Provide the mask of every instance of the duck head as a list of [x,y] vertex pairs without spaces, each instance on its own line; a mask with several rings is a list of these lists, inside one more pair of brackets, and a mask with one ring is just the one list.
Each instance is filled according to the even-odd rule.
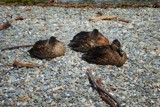
[[109,40],[102,35],[97,29],[94,29],[92,32],[91,31],[89,36],[93,39],[95,40],[98,45],[98,46],[105,45],[109,45]]
[[50,45],[54,45],[57,40],[56,41],[56,37],[52,36],[51,36],[49,40],[48,41],[48,42]]
[[120,44],[119,40],[115,39],[112,43],[111,46],[112,50],[117,51],[122,58],[125,52],[121,49],[121,42]]

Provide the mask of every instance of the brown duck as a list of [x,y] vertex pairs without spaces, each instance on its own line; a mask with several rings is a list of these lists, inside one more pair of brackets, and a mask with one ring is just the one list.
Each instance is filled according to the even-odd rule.
[[97,29],[95,29],[91,32],[81,31],[81,32],[75,35],[68,45],[70,48],[76,51],[83,52],[85,53],[86,52],[90,49],[97,46],[108,45],[109,45],[109,40],[102,35]]
[[114,65],[118,67],[122,66],[125,62],[127,58],[127,56],[125,52],[121,49],[121,45],[119,41],[116,38],[112,43],[111,45],[107,46],[98,46],[89,50],[87,53],[82,56],[82,60],[83,59],[88,62],[91,63],[103,65]]
[[42,59],[46,59],[58,57],[64,55],[66,50],[64,44],[59,41],[54,37],[53,36],[49,38],[51,39],[45,40],[41,40],[37,41],[29,51],[30,55],[33,57],[39,58]]

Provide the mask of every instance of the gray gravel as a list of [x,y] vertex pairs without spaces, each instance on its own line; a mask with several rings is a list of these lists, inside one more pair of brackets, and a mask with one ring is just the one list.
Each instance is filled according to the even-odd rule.
[[[6,6],[0,6],[0,24],[7,21],[12,21],[12,26],[5,30],[0,31],[0,49],[7,47],[20,45],[33,44],[38,40],[42,39],[46,39],[51,36],[55,36],[66,45],[67,49],[65,56],[60,57],[50,60],[42,60],[31,58],[28,52],[29,48],[23,48],[11,50],[8,50],[0,52],[0,106],[15,106],[20,107],[25,105],[36,106],[48,106],[67,107],[71,106],[84,107],[102,107],[106,106],[99,96],[96,91],[91,88],[86,73],[86,68],[91,68],[95,77],[102,77],[104,81],[103,87],[107,90],[110,90],[110,93],[120,101],[123,107],[156,107],[160,106],[160,32],[160,10],[152,8],[122,9],[119,8],[115,9],[80,9],[52,7],[41,7],[31,6],[33,7],[25,6],[12,7]],[[123,50],[127,53],[128,59],[122,67],[118,68],[114,66],[106,66],[90,64],[80,59],[82,54],[71,50],[67,46],[74,35],[83,30],[86,31],[91,31],[96,28],[111,41],[117,38],[121,41]],[[103,12],[106,16],[115,15],[124,19],[131,20],[131,23],[126,23],[114,20],[94,21],[88,21],[88,19],[95,16],[98,11]],[[26,63],[32,63],[37,65],[37,68],[14,68],[10,66],[14,60]],[[13,20],[18,16],[22,16],[25,20]],[[111,91],[110,88],[116,88],[116,91]],[[31,9],[31,11],[26,11],[27,9]]]

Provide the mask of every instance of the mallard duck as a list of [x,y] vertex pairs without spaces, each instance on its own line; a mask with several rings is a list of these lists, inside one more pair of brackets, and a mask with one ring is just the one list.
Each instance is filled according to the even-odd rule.
[[30,55],[33,57],[39,58],[41,59],[45,59],[58,57],[64,55],[66,50],[64,44],[56,39],[56,38],[52,36],[53,37],[49,37],[51,38],[46,40],[41,40],[37,41],[29,51]]
[[82,59],[90,63],[98,64],[103,65],[114,65],[118,67],[122,66],[125,62],[127,58],[127,56],[125,52],[121,49],[121,45],[120,43],[116,38],[112,43],[111,45],[105,46],[98,46],[91,49],[85,54],[82,57]]
[[81,31],[81,32],[75,35],[68,45],[70,48],[76,51],[83,52],[85,53],[86,52],[90,49],[97,46],[108,45],[109,45],[109,40],[102,35],[97,29],[95,29],[91,32]]

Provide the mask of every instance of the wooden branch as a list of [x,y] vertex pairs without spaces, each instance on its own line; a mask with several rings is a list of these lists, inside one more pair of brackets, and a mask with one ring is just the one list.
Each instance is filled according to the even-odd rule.
[[119,18],[116,19],[119,21],[121,21],[126,23],[130,23],[131,21]]
[[[101,87],[96,81],[94,78],[94,77],[90,69],[88,68],[87,70],[92,82],[92,83],[96,85],[97,89],[109,97],[111,98],[109,99],[111,99],[116,103],[116,107],[120,107],[120,105],[118,101],[109,93],[102,88]],[[104,97],[104,95],[101,96]],[[113,107],[115,107],[114,105]],[[105,96],[105,98],[106,98],[106,97]],[[107,101],[107,100],[106,99],[106,101]],[[109,103],[110,103],[110,102],[109,101]]]
[[6,29],[12,25],[7,21],[8,22],[6,22],[1,25],[0,26],[0,31]]
[[17,20],[23,20],[25,19],[21,16],[18,16],[14,19]]
[[117,18],[117,16],[97,16],[99,17],[95,17],[88,19],[91,20],[109,20]]
[[117,19],[115,20],[119,21],[127,23],[130,23],[131,21],[120,18],[119,18],[116,16],[97,16],[99,17],[94,17],[89,19],[89,21],[94,20],[106,20]]
[[24,67],[26,67],[33,68],[37,66],[33,64],[24,63],[16,61],[14,61],[13,64],[13,66]]
[[[102,93],[104,92],[98,90],[98,92],[101,96],[102,100],[104,101],[112,107],[117,107],[117,106],[113,101],[113,100],[109,98],[104,94],[106,93]],[[102,79],[100,77],[98,80],[96,80],[97,83],[100,87],[102,83]]]
[[14,49],[21,48],[34,46],[32,45],[23,45],[21,46],[16,46],[5,48],[1,49],[1,51],[9,50]]
[[19,97],[19,99],[17,100],[23,101],[29,99],[27,98],[32,98],[32,96],[30,95],[24,95],[23,97]]

